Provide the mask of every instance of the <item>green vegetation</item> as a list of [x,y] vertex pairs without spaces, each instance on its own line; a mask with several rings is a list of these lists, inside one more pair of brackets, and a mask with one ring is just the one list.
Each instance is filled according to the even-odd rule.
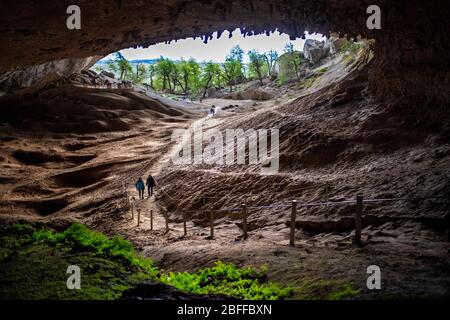
[[[135,285],[144,278],[158,280],[183,290],[201,294],[214,293],[249,299],[283,299],[288,297],[291,291],[277,284],[264,282],[267,269],[239,268],[233,265],[217,262],[214,267],[203,269],[195,273],[165,273],[155,267],[149,259],[139,256],[135,251],[131,243],[119,237],[110,238],[100,233],[89,229],[82,224],[76,223],[59,233],[43,227],[39,228],[26,224],[5,225],[0,228],[0,283],[5,284],[0,287],[0,299],[12,298],[17,299],[115,299],[120,297],[123,291]],[[67,290],[66,285],[67,275],[66,270],[69,265],[78,265],[83,272],[81,290]]]
[[202,269],[195,273],[182,272],[165,274],[161,278],[163,282],[170,284],[180,289],[202,294],[210,293],[223,294],[239,298],[254,300],[271,300],[288,298],[292,293],[292,288],[284,288],[277,284],[264,282],[267,271],[267,267],[263,267],[259,270],[250,267],[244,268],[239,268],[231,264],[223,263],[219,261],[213,267]]
[[311,88],[314,83],[318,77],[320,75],[315,74],[314,75],[308,78],[302,83],[302,87],[306,89]]
[[328,71],[328,67],[323,67],[321,68],[316,71],[316,74],[321,75],[327,72]]
[[[102,235],[77,224],[61,233],[52,232],[47,229],[37,229],[33,226],[26,224],[17,224],[13,225],[1,225],[0,231],[0,299],[115,299],[121,296],[123,291],[135,285],[140,281],[151,276],[145,269],[150,269],[148,262],[142,263],[143,268],[136,265],[142,264],[134,260],[128,244],[117,239],[108,243]],[[68,290],[66,286],[67,277],[69,276],[66,272],[69,265],[78,265],[83,271],[81,290]]]
[[257,50],[253,50],[248,53],[250,60],[250,72],[254,73],[262,86],[263,82],[263,78],[268,74],[268,71],[266,61],[266,57],[264,54],[260,54]]
[[[145,258],[136,253],[131,243],[120,237],[109,238],[101,233],[89,229],[78,222],[61,232],[53,231],[47,228],[27,224],[17,223],[0,226],[0,299],[118,299],[125,290],[134,286],[144,279],[153,279],[175,287],[181,290],[201,294],[217,294],[252,300],[267,299],[342,299],[354,297],[360,293],[349,283],[337,280],[303,280],[289,287],[267,281],[267,266],[262,266],[259,270],[251,267],[240,268],[232,264],[218,261],[212,267],[201,269],[196,272],[165,272],[155,267],[150,259]],[[81,290],[70,290],[65,286],[68,276],[66,272],[69,265],[78,265],[82,271]]]
[[295,75],[297,80],[300,80],[300,67],[304,62],[304,56],[295,52],[294,47],[292,43],[287,43],[284,50],[287,57],[288,65],[291,68],[295,71]]
[[349,41],[340,48],[340,52],[344,53],[343,61],[346,67],[347,66],[348,66],[354,62],[357,54],[359,51],[363,46],[363,44],[357,42]]
[[328,67],[323,67],[315,71],[315,73],[313,74],[308,78],[301,84],[301,87],[305,89],[311,88],[312,86],[318,78],[328,71]]
[[33,239],[39,244],[44,244],[52,246],[67,248],[75,252],[82,250],[86,250],[95,254],[121,259],[131,266],[138,267],[147,272],[150,276],[155,277],[159,271],[153,265],[151,261],[137,255],[131,243],[117,236],[110,239],[103,234],[89,229],[85,226],[79,223],[75,223],[63,232],[56,233],[48,229],[41,229],[33,233]]
[[[247,65],[243,63],[244,51],[238,45],[233,47],[225,58],[224,63],[204,62],[198,62],[194,59],[174,61],[167,58],[161,57],[153,64],[141,64],[133,65],[118,52],[113,60],[107,64],[107,69],[115,74],[119,79],[131,81],[135,83],[142,84],[152,89],[174,97],[180,95],[194,99],[205,98],[210,88],[219,89],[228,88],[229,92],[233,92],[239,85],[252,80],[258,80],[262,86],[264,78],[270,77],[279,87],[291,81],[304,82],[300,85],[304,88],[310,88],[318,77],[328,70],[326,66],[318,70],[313,78],[304,79],[302,75],[306,61],[302,52],[295,51],[293,43],[287,43],[281,56],[277,52],[272,50],[261,53],[256,50],[251,50],[247,52],[250,61]],[[355,59],[363,44],[358,42],[349,41],[339,49],[343,56],[343,61],[346,66],[350,65]],[[97,66],[96,71],[102,69]]]
[[358,296],[360,294],[360,290],[354,289],[351,283],[341,280],[308,279],[310,280],[302,280],[299,285],[295,287],[293,294],[293,299],[306,300],[336,300],[347,299]]
[[297,82],[301,80],[300,70],[302,69],[302,66],[305,62],[305,60],[302,52],[295,51],[293,45],[288,43],[284,50],[284,54],[279,57],[278,60],[279,71],[277,81],[278,85],[283,85],[293,80]]
[[[138,84],[144,84],[154,90],[172,94],[184,95],[193,98],[205,97],[209,88],[213,88],[220,89],[224,87],[228,87],[230,92],[239,84],[249,80],[259,80],[261,84],[263,79],[268,76],[274,71],[275,65],[278,59],[278,52],[271,50],[266,53],[259,53],[253,50],[247,52],[251,62],[248,67],[243,63],[244,51],[237,45],[232,48],[225,59],[224,63],[204,62],[200,63],[193,59],[176,61],[161,57],[153,64],[147,66],[144,64],[138,64],[134,66],[128,61],[123,56],[120,52],[116,53],[115,58],[107,63],[107,69],[117,75],[120,80],[124,80],[131,81]],[[101,67],[96,67],[95,71],[101,71]]]
[[354,55],[363,47],[363,44],[361,43],[350,41],[349,41],[343,45],[340,49],[340,52],[346,52],[350,53]]
[[131,80],[133,79],[133,75],[132,66],[124,57],[120,52],[116,52],[115,55],[115,59],[109,62],[108,65],[108,69],[110,69],[113,73],[118,74],[119,74],[119,79],[122,80]]

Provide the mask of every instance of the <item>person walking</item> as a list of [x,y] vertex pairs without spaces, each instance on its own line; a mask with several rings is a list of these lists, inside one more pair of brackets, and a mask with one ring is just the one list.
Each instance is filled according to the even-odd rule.
[[156,183],[154,179],[151,175],[149,175],[146,182],[148,193],[148,198],[150,198],[153,194],[153,189]]
[[139,198],[142,199],[144,199],[144,195],[145,185],[142,179],[143,178],[139,178],[135,185],[137,190],[138,190],[139,194]]

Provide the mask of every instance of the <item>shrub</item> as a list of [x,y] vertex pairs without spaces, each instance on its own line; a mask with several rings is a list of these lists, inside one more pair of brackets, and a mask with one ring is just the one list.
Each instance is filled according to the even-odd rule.
[[72,250],[84,250],[93,251],[98,254],[102,254],[123,259],[130,264],[142,268],[153,276],[157,275],[158,271],[153,265],[151,261],[137,255],[131,243],[121,237],[117,236],[110,239],[103,234],[89,229],[85,226],[79,223],[75,223],[63,232],[57,233],[47,229],[43,229],[36,231],[33,235],[33,237],[36,241],[52,245],[68,247]]
[[218,260],[213,267],[201,269],[196,273],[181,272],[162,275],[161,280],[166,283],[172,285],[181,290],[185,290],[200,294],[206,294],[210,293],[217,294],[222,294],[239,298],[253,300],[266,300],[283,299],[287,298],[291,295],[292,290],[273,283],[265,282],[267,268],[263,267],[259,270],[250,267],[240,268],[232,264],[223,263]]

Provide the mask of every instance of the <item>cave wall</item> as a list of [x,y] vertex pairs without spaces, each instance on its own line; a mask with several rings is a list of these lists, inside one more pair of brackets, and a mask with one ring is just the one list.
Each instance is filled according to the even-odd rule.
[[91,56],[93,57],[79,58],[68,58],[46,62],[41,64],[24,67],[18,70],[8,71],[0,74],[0,92],[12,93],[16,93],[21,89],[33,87],[41,87],[54,80],[62,78],[67,78],[74,74],[90,68],[99,60],[103,57],[101,56]]
[[[351,36],[359,35],[375,39],[375,58],[370,75],[371,88],[380,98],[419,97],[427,103],[443,105],[448,104],[448,73],[449,11],[446,1],[395,1],[381,0],[376,2],[382,9],[382,29],[370,31],[366,26],[366,9],[373,1],[357,0],[197,0],[190,1],[180,0],[155,1],[151,0],[127,1],[123,0],[90,1],[86,0],[69,1],[62,0],[32,0],[28,1],[2,1],[0,5],[0,41],[3,45],[0,57],[0,72],[66,58],[83,58],[96,55],[106,55],[117,50],[140,45],[147,46],[163,41],[169,41],[193,36],[209,38],[213,32],[239,27],[247,34],[270,32],[276,28],[292,36],[301,36],[305,30],[328,35],[331,30]],[[72,4],[80,5],[82,15],[82,30],[69,31],[65,25],[67,16],[66,7]]]

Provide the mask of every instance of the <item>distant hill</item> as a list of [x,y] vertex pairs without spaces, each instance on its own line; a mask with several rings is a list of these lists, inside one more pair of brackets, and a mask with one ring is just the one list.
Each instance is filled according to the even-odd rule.
[[[137,60],[130,60],[129,62],[132,64],[152,64],[156,63],[158,59],[139,59]],[[111,61],[109,60],[100,60],[95,64],[98,65],[105,65],[109,63]]]

